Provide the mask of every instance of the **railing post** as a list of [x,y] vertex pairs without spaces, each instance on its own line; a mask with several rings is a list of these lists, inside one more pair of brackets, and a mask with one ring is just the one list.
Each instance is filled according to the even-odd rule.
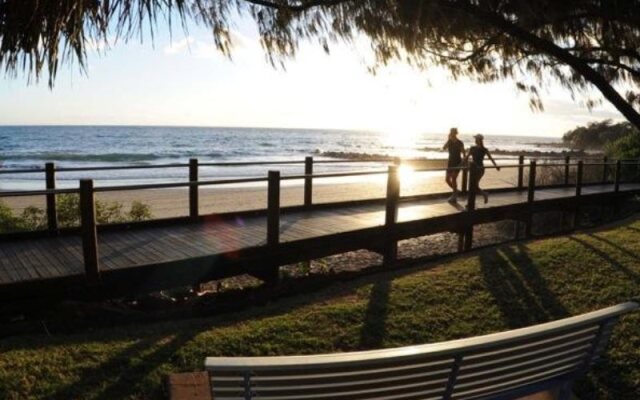
[[[268,171],[267,220],[267,248],[275,249],[280,241],[280,171]],[[250,273],[263,281],[268,285],[272,286],[277,284],[280,280],[279,265],[277,260],[273,257],[269,257],[265,260],[265,264],[258,269]]]
[[577,172],[576,181],[576,192],[575,194],[576,198],[580,197],[581,195],[582,190],[583,170],[583,162],[582,160],[578,162]]
[[191,184],[189,187],[189,215],[192,221],[195,222],[199,219],[199,187],[196,183],[198,182],[198,171],[199,173],[198,159],[189,159],[189,181]]
[[280,216],[280,171],[268,171],[268,203],[267,226],[267,245],[272,246],[279,244]]
[[[48,229],[49,233],[54,235],[58,233],[58,221],[57,214],[56,193],[48,193],[46,196],[46,209],[48,225]],[[53,162],[49,162],[45,164],[45,170],[46,190],[56,190],[55,164]]]
[[313,157],[305,157],[305,168],[304,175],[305,173],[304,188],[304,206],[308,208],[312,206],[313,188]]
[[386,241],[383,256],[383,265],[386,267],[391,267],[395,264],[397,257],[397,240],[396,240],[394,228],[397,221],[400,192],[400,184],[398,172],[398,165],[396,164],[388,167],[387,191],[386,196],[385,221]]
[[471,161],[469,164],[470,177],[469,188],[467,199],[467,204],[466,208],[469,212],[475,210],[477,190],[478,188],[478,169],[476,165]]
[[462,174],[461,193],[465,195],[468,191],[469,182],[469,170],[467,166],[463,166],[462,169]]
[[518,164],[519,164],[518,171],[518,189],[521,190],[523,189],[524,177],[524,155],[520,155],[519,157]]
[[[472,160],[469,164],[469,187],[466,208],[468,212],[475,211],[476,199],[478,188],[479,172],[478,168]],[[463,250],[468,251],[472,249],[473,235],[473,222],[466,220],[466,226],[464,230]],[[466,215],[464,215],[466,219],[470,218]]]
[[609,171],[608,164],[608,158],[606,155],[603,159],[603,166],[602,183],[605,184],[608,182],[608,175]]
[[574,215],[573,228],[575,229],[579,227],[580,219],[580,199],[582,190],[583,170],[583,160],[579,160],[577,168],[576,183],[575,193],[574,210]]
[[620,213],[620,197],[618,196],[620,189],[622,164],[620,160],[617,160],[615,165],[614,188],[615,197],[614,198],[613,211],[616,216]]
[[614,190],[615,193],[618,193],[620,188],[621,178],[621,169],[622,165],[620,160],[617,160],[615,165]]
[[536,179],[537,171],[537,164],[535,160],[531,160],[530,165],[528,184],[527,200],[528,208],[526,218],[525,231],[525,235],[528,239],[532,234],[532,230],[533,210],[535,198]]
[[570,165],[571,157],[566,155],[565,160],[564,179],[564,185],[567,186],[569,185],[570,177]]
[[95,206],[93,179],[84,179],[80,181],[80,196],[81,228],[85,273],[87,280],[90,284],[97,284],[100,279],[100,272],[98,254],[97,232]]

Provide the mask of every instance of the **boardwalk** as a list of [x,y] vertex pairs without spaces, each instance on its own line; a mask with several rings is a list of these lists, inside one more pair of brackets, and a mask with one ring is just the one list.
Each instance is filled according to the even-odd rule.
[[[385,222],[385,202],[370,202],[356,205],[313,209],[307,211],[283,212],[280,219],[280,245],[266,247],[267,223],[265,215],[218,219],[212,216],[200,223],[160,226],[100,232],[98,236],[99,258],[101,274],[107,281],[129,276],[140,283],[153,281],[148,274],[158,274],[155,278],[173,280],[174,285],[193,281],[238,274],[238,265],[257,266],[267,263],[280,264],[362,248],[376,249],[380,240],[379,229]],[[45,287],[47,282],[67,282],[70,286],[83,282],[84,268],[82,242],[78,235],[11,240],[0,243],[0,294],[12,293],[31,284],[39,284]],[[403,227],[412,227],[406,238],[434,232],[455,230],[456,218],[468,214],[461,205],[451,205],[441,198],[417,199],[401,202],[398,209],[398,239],[402,239]],[[496,211],[518,213],[522,206],[527,204],[527,191],[510,190],[491,194],[489,205],[478,204],[476,213]],[[535,202],[541,203],[574,199],[575,187],[538,189],[535,193]],[[581,195],[586,198],[613,192],[613,184],[584,186]],[[620,185],[620,193],[640,192],[640,184],[629,183]],[[153,284],[159,287],[171,285],[165,282]],[[174,274],[165,275],[170,269]],[[453,222],[443,225],[444,220]],[[506,212],[503,219],[510,217]]]

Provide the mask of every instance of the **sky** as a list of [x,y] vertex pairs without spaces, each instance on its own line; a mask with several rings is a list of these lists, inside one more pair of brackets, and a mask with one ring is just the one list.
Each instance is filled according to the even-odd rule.
[[76,65],[60,68],[54,89],[48,89],[46,77],[37,83],[29,82],[23,75],[16,78],[0,77],[0,125],[146,125],[268,127],[366,130],[408,133],[443,132],[454,126],[464,133],[479,132],[490,134],[541,136],[558,136],[578,125],[607,118],[622,119],[608,103],[590,111],[559,88],[551,88],[543,96],[545,112],[535,112],[530,109],[527,95],[517,92],[512,82],[481,84],[466,80],[454,81],[443,71],[436,68],[418,72],[406,65],[396,64],[382,69],[375,76],[367,71],[367,45],[334,45],[329,55],[313,44],[304,43],[295,59],[286,62],[284,69],[274,68],[267,63],[252,22],[239,19],[232,33],[234,48],[231,60],[215,51],[211,34],[204,29],[193,28],[187,33],[175,27],[171,35],[167,27],[161,27],[153,42],[133,40],[128,43],[95,43],[90,54],[87,74],[82,74]]

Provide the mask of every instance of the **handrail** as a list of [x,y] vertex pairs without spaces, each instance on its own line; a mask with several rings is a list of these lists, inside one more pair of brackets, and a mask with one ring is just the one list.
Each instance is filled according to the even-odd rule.
[[[94,192],[106,192],[151,189],[160,189],[184,187],[221,185],[263,182],[267,181],[267,177],[251,177],[245,178],[184,182],[152,183],[148,184],[105,186],[95,187]],[[322,173],[302,174],[281,176],[279,180],[298,180],[308,178],[320,179],[324,178],[349,177],[387,174],[388,170],[375,170],[371,171],[353,171],[330,173]],[[0,192],[0,197],[8,197],[78,193],[78,189],[49,189],[47,190],[37,190]],[[579,162],[552,164],[538,163],[537,168],[546,167],[562,167],[583,165],[584,166],[616,166],[616,161],[604,163],[591,163]],[[412,169],[411,172],[441,172],[449,170],[456,170],[465,171],[469,170],[469,166],[459,166],[461,167],[423,168]],[[496,166],[488,165],[483,168],[487,169],[530,168],[530,164],[509,164]],[[58,168],[54,171],[80,171],[86,169],[80,168]],[[183,167],[190,164],[165,164],[160,167]],[[254,163],[229,163],[228,165],[257,165]],[[95,167],[107,169],[124,169],[129,167]],[[265,162],[265,165],[273,165],[282,164],[282,162]],[[140,166],[134,168],[152,168],[156,166]],[[199,163],[198,166],[207,166],[211,163]],[[313,163],[319,163],[324,160],[314,160]],[[8,173],[8,170],[0,171],[2,173]],[[298,163],[296,160],[289,163]]]
[[[166,164],[158,164],[138,165],[132,164],[120,166],[99,166],[77,167],[56,167],[55,172],[72,172],[95,171],[121,170],[134,169],[155,169],[189,167],[189,163],[170,163]],[[278,160],[274,161],[258,161],[236,162],[200,162],[199,166],[213,166],[224,167],[247,166],[274,165],[302,165],[306,162],[303,160]],[[320,160],[313,160],[317,164],[332,164],[355,163],[370,163],[389,162],[394,160],[387,158],[358,160],[350,159]],[[0,168],[0,174],[40,173],[45,172],[45,168],[36,168],[4,169]],[[423,161],[423,159],[407,159],[406,162]]]
[[[303,160],[289,160],[287,161],[273,161],[241,162],[202,162],[198,164],[201,166],[237,166],[270,165],[302,165],[306,162]],[[314,164],[327,164],[350,163],[370,163],[389,162],[394,160],[387,158],[381,158],[379,159],[367,159],[365,160],[349,159],[321,160],[314,160]],[[405,161],[419,161],[422,159],[409,159]]]
[[63,167],[54,169],[58,172],[72,172],[95,171],[117,170],[138,169],[153,169],[176,168],[187,167],[189,164],[181,163],[176,163],[174,164],[168,164],[146,165],[137,165],[115,166],[106,166],[84,167]]
[[27,169],[26,168],[20,169],[4,169],[0,168],[0,174],[10,174],[31,173],[41,173],[45,172],[45,169],[41,168]]
[[133,185],[105,186],[97,187],[93,190],[96,192],[104,192],[121,191],[134,190],[155,189],[200,186],[233,184],[259,182],[266,182],[268,178],[240,178],[238,179],[217,180],[207,181],[199,181],[179,182],[171,183],[149,184]]
[[342,177],[355,176],[378,175],[386,174],[389,172],[386,170],[375,170],[373,171],[360,171],[346,172],[330,173],[312,174],[290,175],[280,177],[280,180],[295,180],[302,179],[310,177],[315,178],[323,178]]
[[66,194],[70,194],[79,193],[79,189],[70,188],[72,189],[48,189],[40,190],[18,191],[0,191],[0,197],[15,197],[30,196],[47,195]]
[[[77,167],[60,167],[54,168],[56,172],[104,171],[113,170],[142,169],[155,169],[187,167],[190,164],[184,163],[168,163],[166,164],[160,164],[138,165],[132,164],[120,166],[99,166]],[[306,162],[303,160],[275,160],[273,161],[222,162],[200,162],[199,166],[214,166],[223,167],[246,166],[273,165],[302,165]],[[391,162],[395,159],[390,157],[359,160],[360,159],[354,159],[313,160],[315,164],[372,163]],[[0,168],[0,174],[40,173],[45,172],[45,168],[34,168],[4,169]],[[411,158],[402,160],[405,162],[438,161],[445,161],[446,159]],[[528,159],[555,160],[563,160],[566,158],[560,156],[542,157],[529,156]],[[518,155],[511,157],[493,157],[497,161],[507,161],[514,160]],[[584,161],[600,159],[596,157],[571,157],[578,158]],[[637,162],[637,159],[621,159],[620,162]]]

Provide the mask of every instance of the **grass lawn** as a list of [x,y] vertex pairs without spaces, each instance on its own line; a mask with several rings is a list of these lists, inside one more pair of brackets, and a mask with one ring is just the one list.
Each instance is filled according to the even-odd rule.
[[[582,313],[640,297],[640,218],[611,228],[565,237],[495,247],[419,268],[387,273],[336,285],[327,290],[278,302],[241,313],[219,317],[116,328],[81,334],[49,337],[45,335],[10,338],[0,341],[0,399],[38,398],[76,399],[163,398],[162,379],[167,372],[200,370],[206,355],[277,355],[345,351],[425,343],[465,337],[516,328]],[[622,319],[616,330],[607,356],[588,377],[576,385],[576,392],[583,399],[635,400],[640,398],[640,312]]]

